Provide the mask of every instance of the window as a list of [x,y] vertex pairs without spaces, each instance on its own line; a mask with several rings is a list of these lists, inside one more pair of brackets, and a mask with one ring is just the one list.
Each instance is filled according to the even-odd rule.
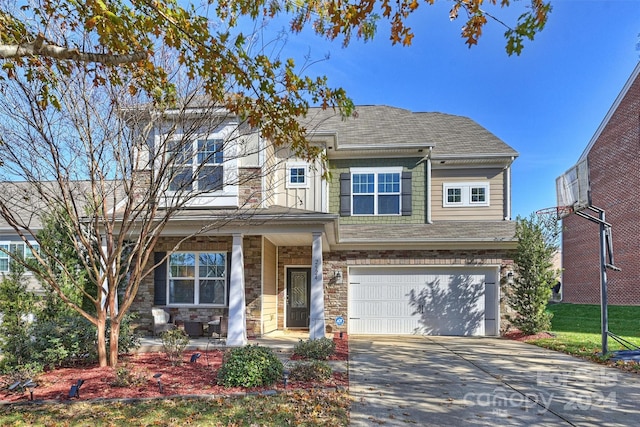
[[[34,258],[32,250],[22,242],[4,242],[0,244],[0,272],[9,272],[10,270],[11,258],[9,252],[17,255],[24,259],[32,259]],[[37,251],[39,247],[36,243],[31,243],[32,247]]]
[[489,206],[489,183],[443,183],[443,194],[444,192],[443,203],[443,207],[468,206]]
[[220,139],[199,139],[192,142],[177,141],[171,145],[169,155],[172,160],[173,167],[169,187],[169,191],[190,191],[209,192],[221,190],[223,186],[223,164],[224,160],[223,147],[224,141]]
[[226,305],[227,276],[226,253],[194,253],[178,252],[170,255],[169,262],[169,275],[168,298],[169,304],[209,305]]
[[401,211],[401,180],[402,168],[368,168],[366,169],[351,169],[352,197],[352,215],[400,215]]
[[297,162],[293,163],[287,163],[287,179],[286,188],[308,188],[308,164],[301,162]]

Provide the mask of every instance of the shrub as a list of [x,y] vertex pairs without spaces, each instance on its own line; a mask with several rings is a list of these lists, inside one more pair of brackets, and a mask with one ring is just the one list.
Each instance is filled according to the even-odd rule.
[[144,385],[148,380],[147,376],[144,372],[136,371],[132,371],[129,367],[125,365],[117,368],[115,374],[116,374],[116,378],[111,384],[116,387],[120,387],[139,386]]
[[336,345],[332,339],[326,338],[322,338],[314,340],[299,341],[294,348],[294,354],[306,359],[325,360],[327,359],[335,353]]
[[283,369],[283,365],[274,352],[269,348],[256,345],[250,345],[248,346],[235,348],[227,350],[223,358],[223,363],[218,373],[218,383],[226,387],[254,387],[271,385],[282,379]]
[[0,363],[4,372],[9,372],[32,361],[35,355],[31,343],[31,339],[34,328],[35,312],[37,304],[37,299],[33,293],[27,290],[26,281],[24,277],[24,268],[18,263],[11,263],[11,271],[0,279],[0,311],[2,318],[0,325],[0,353],[2,357]]
[[[16,382],[20,382],[22,384],[31,379],[35,380],[39,374],[43,372],[42,365],[36,362],[32,362],[21,365],[14,370],[10,371],[7,375],[7,384],[10,385]],[[19,393],[25,392],[24,387],[16,387],[12,392]]]
[[172,329],[162,333],[161,337],[163,348],[170,361],[174,366],[182,364],[183,360],[182,360],[184,351],[189,342],[189,336],[181,329]]
[[316,360],[313,361],[296,363],[291,369],[289,378],[292,380],[303,381],[324,381],[330,378],[332,374],[332,369],[327,362]]
[[33,358],[47,368],[71,365],[79,361],[86,362],[96,360],[96,329],[88,320],[76,315],[69,315],[46,321],[38,321],[33,329],[33,339],[31,343]]

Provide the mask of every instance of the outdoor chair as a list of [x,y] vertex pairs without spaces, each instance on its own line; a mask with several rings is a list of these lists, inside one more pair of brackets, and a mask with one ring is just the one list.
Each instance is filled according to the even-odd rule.
[[228,316],[219,316],[208,323],[209,341],[214,340],[218,340],[220,343],[222,340],[227,338],[228,328]]
[[177,326],[175,324],[170,322],[170,314],[164,310],[160,308],[152,308],[153,324],[153,332],[155,337],[163,332],[171,330]]

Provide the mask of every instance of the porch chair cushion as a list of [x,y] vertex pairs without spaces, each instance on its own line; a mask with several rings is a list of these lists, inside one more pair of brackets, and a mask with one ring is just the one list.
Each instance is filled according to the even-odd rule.
[[153,331],[154,335],[158,335],[161,333],[175,328],[175,324],[170,322],[170,315],[164,310],[160,308],[152,308],[153,324]]

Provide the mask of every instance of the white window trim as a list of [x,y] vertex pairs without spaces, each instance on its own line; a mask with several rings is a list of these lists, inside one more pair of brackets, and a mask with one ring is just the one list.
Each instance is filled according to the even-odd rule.
[[[286,188],[309,188],[309,164],[306,162],[286,162]],[[291,169],[299,169],[304,168],[304,183],[291,183]]]
[[[9,249],[11,245],[23,245],[23,249],[26,251],[28,248],[24,241],[20,240],[13,241],[0,241],[0,246],[7,246]],[[10,255],[0,250],[0,256],[5,259],[8,259],[8,265],[11,265],[12,260]],[[33,247],[39,248],[38,242],[29,240],[29,244]],[[31,275],[33,273],[27,269],[24,273],[27,275]],[[7,273],[11,270],[9,269],[5,271],[0,271],[0,274]]]
[[[171,270],[170,255],[167,264],[166,287],[166,296],[167,306],[174,307],[227,307],[229,295],[228,289],[229,285],[228,281],[229,272],[227,271],[228,267],[228,253],[219,251],[178,251],[171,253],[174,254],[183,253],[194,254],[196,262],[195,266],[194,277],[177,277],[175,278],[171,276]],[[210,253],[223,254],[225,257],[225,268],[224,287],[224,304],[214,304],[210,303],[202,304],[199,303],[199,292],[200,288],[199,283],[200,278],[199,273],[199,253]],[[185,280],[193,280],[194,284],[194,304],[184,303],[172,303],[170,297],[170,282],[172,279]]]
[[[372,167],[350,168],[351,180],[350,196],[351,200],[351,216],[402,216],[402,176],[403,168],[401,167]],[[398,194],[399,202],[398,214],[378,214],[378,197],[379,195],[377,187],[379,174],[384,174],[386,173],[394,173],[399,174],[399,178],[400,185]],[[354,195],[353,188],[353,174],[375,174],[374,191],[374,213],[370,214],[362,214],[354,213],[353,209],[354,205],[353,200]]]
[[[442,202],[444,207],[483,207],[490,206],[490,184],[487,182],[445,182],[443,185]],[[485,188],[485,201],[481,202],[472,202],[472,188]],[[461,202],[448,202],[448,189],[461,189]]]
[[[223,169],[223,185],[221,189],[207,193],[203,193],[189,200],[185,207],[239,207],[239,187],[237,184],[239,174],[238,149],[238,145],[237,141],[233,141],[232,135],[233,131],[228,126],[217,132],[194,134],[189,138],[194,145],[200,140],[212,140],[219,139],[223,141],[223,162],[220,164]],[[169,183],[166,183],[166,197],[163,197],[161,205],[168,206],[173,203],[173,198],[176,193],[169,190]],[[155,138],[156,147],[159,147],[165,136],[156,133]],[[169,139],[174,140],[181,140],[184,136],[181,134],[176,134]],[[194,150],[194,161],[197,161],[197,155]],[[171,141],[164,141],[167,144]]]

